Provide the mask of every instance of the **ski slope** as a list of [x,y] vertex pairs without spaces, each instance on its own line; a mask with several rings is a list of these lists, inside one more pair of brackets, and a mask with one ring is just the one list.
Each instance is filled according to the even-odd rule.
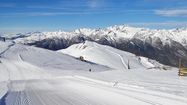
[[95,80],[91,80],[87,78],[76,76],[69,77],[63,77],[55,79],[47,80],[43,80],[17,81],[9,84],[10,89],[9,92],[6,97],[6,101],[8,105],[57,105],[61,104],[62,105],[95,105],[122,105],[126,104],[135,105],[139,104],[142,105],[186,105],[187,101],[186,98],[181,97],[152,91],[149,91],[145,89],[141,88],[136,88],[128,86],[125,86],[121,85],[120,87],[116,87],[111,83],[103,82],[99,82]]
[[[180,78],[174,73],[178,72],[174,70],[169,71],[157,70],[159,69],[151,70],[146,70],[146,68],[140,64],[138,65],[142,68],[135,68],[131,70],[121,70],[125,68],[123,64],[124,55],[116,51],[111,52],[112,56],[116,55],[116,62],[122,63],[121,64],[122,69],[118,70],[114,70],[105,66],[93,63],[87,62],[83,62],[72,57],[60,53],[38,48],[16,44],[11,43],[6,43],[0,42],[0,49],[1,53],[0,62],[0,105],[127,105],[138,105],[136,104],[145,105],[187,105],[187,78]],[[90,67],[94,71],[88,72]],[[106,49],[111,51],[110,47]]]
[[130,69],[135,69],[140,68],[144,69],[155,68],[162,68],[165,66],[157,62],[144,57],[140,57],[135,55],[128,52],[122,51],[119,50],[108,46],[100,45],[94,42],[86,41],[87,42],[73,45],[66,49],[59,50],[58,52],[62,52],[62,53],[70,55],[75,57],[78,58],[81,56],[83,56],[85,60],[93,62],[98,64],[107,66],[114,69],[121,70],[125,70],[129,69],[128,66],[129,64]]
[[47,50],[33,47],[29,46],[27,46],[16,44],[7,51],[6,52],[6,53],[2,55],[2,58],[5,58],[10,60],[13,62],[22,61],[29,63],[33,65],[35,65],[41,68],[51,69],[51,70],[55,69],[64,70],[84,70],[89,71],[87,70],[91,69],[94,71],[104,70],[108,70],[109,68],[95,64],[90,63],[82,62],[79,60],[75,59],[72,57],[65,55],[59,54],[59,53]]

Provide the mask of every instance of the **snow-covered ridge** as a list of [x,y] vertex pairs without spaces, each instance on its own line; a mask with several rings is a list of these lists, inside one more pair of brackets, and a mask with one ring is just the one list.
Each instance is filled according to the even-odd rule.
[[131,53],[123,51],[107,46],[98,44],[94,42],[86,41],[85,43],[75,44],[71,46],[66,49],[59,50],[58,52],[63,52],[61,53],[67,54],[74,57],[79,58],[81,55],[84,59],[85,60],[90,61],[98,64],[103,65],[119,70],[136,69],[140,68],[147,69],[156,68],[163,69],[164,67],[165,66],[153,60],[143,57],[137,56]]
[[139,39],[144,40],[148,38],[152,38],[152,39],[156,38],[160,38],[162,41],[164,43],[171,39],[182,44],[183,45],[187,45],[187,29],[185,28],[165,30],[158,30],[154,29],[140,28],[132,27],[124,25],[117,25],[109,27],[108,27],[104,29],[91,29],[87,28],[77,29],[74,31],[70,32],[62,31],[46,32],[28,33],[25,35],[28,37],[23,38],[19,38],[15,40],[17,42],[24,43],[29,43],[29,42],[42,40],[48,38],[59,38],[70,39],[76,36],[82,35],[96,39],[98,38],[98,39],[104,36],[107,36],[114,40],[116,40],[120,38],[124,38],[129,39],[135,38]]

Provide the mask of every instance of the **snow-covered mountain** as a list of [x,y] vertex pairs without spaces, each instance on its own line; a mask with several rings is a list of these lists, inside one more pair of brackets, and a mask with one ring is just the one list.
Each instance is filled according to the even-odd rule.
[[84,58],[84,60],[93,62],[98,64],[103,65],[119,70],[136,69],[141,69],[139,68],[146,69],[156,68],[161,69],[165,69],[167,68],[163,65],[153,60],[148,59],[148,58],[137,56],[131,53],[119,50],[112,47],[98,44],[94,42],[86,41],[85,43],[75,44],[71,46],[66,49],[59,50],[58,52],[63,52],[61,53],[67,54],[73,56],[77,58],[82,57]]
[[[112,39],[115,40],[119,38],[125,38],[129,39],[136,38],[146,41],[145,40],[149,38],[155,39],[159,38],[164,44],[169,42],[168,41],[168,40],[172,40],[178,42],[183,45],[186,46],[187,46],[187,28],[174,29],[168,30],[159,30],[153,29],[139,28],[123,25],[117,26],[118,25],[110,27],[109,27],[105,29],[87,29],[89,28],[76,29],[75,31],[71,32],[60,31],[52,32],[33,32],[22,34],[21,33],[16,35],[17,36],[26,36],[26,38],[14,40],[17,42],[19,42],[32,43],[27,41],[36,41],[43,40],[49,38],[57,38],[72,39],[73,37],[82,35],[86,37],[89,37],[93,39],[98,40],[102,37],[105,36],[107,36]],[[153,42],[155,41],[154,39]]]
[[127,51],[132,53],[150,58],[158,61],[164,64],[174,66],[178,66],[178,59],[182,59],[184,61],[184,65],[187,65],[187,52],[187,29],[185,28],[166,30],[159,30],[153,29],[139,28],[122,25],[116,26],[118,25],[110,27],[109,27],[105,29],[89,29],[85,28],[81,29],[78,29],[72,32],[59,31],[55,32],[40,32],[28,33],[24,34],[27,36],[20,38],[13,39],[17,43],[22,43],[30,45],[35,45],[35,46],[49,49],[53,50],[57,50],[66,48],[74,44],[82,42],[86,40],[93,41],[94,41],[100,44],[107,45],[114,47],[121,50]]

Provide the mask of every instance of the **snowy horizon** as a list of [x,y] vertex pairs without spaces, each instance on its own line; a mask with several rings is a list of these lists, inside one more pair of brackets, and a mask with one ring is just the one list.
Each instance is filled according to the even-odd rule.
[[[113,25],[105,27],[81,27],[73,29],[60,28],[58,29],[43,29],[33,30],[35,29],[31,30],[27,30],[27,28],[25,31],[11,32],[0,32],[0,37],[1,35],[1,34],[7,36],[9,36],[17,34],[22,33],[22,34],[32,32],[56,32],[60,31],[67,32],[71,32],[75,31],[79,29],[88,29],[93,30],[102,29],[106,29],[112,27],[117,27],[122,26],[135,28],[139,28],[153,30],[170,30],[183,29],[187,29],[187,26],[174,27],[162,28],[152,28],[147,26],[146,28],[146,25],[148,25],[144,23],[140,23],[136,25],[135,24],[135,23],[131,24],[125,24]],[[172,23],[164,23],[161,25],[165,26],[169,24],[170,24]],[[152,25],[159,25],[156,23],[152,23]],[[145,24],[145,26],[140,26],[143,24]],[[174,23],[172,24],[177,24],[178,23]]]

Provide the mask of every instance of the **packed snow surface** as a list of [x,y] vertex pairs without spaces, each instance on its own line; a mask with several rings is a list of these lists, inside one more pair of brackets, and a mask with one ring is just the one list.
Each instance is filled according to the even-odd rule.
[[[171,68],[172,70],[151,69],[147,69],[147,66],[153,66],[152,63],[146,64],[146,58],[143,58],[142,62],[145,62],[145,64],[137,64],[139,61],[131,54],[125,54],[121,51],[118,51],[111,48],[106,48],[111,51],[111,58],[115,53],[116,60],[120,65],[121,69],[111,69],[109,64],[105,65],[104,64],[94,63],[94,61],[82,61],[61,53],[46,50],[38,48],[32,47],[11,43],[6,43],[0,42],[0,101],[0,105],[187,105],[187,78],[177,76],[177,71],[175,68]],[[131,65],[133,69],[128,70],[121,64],[126,57],[132,62]],[[120,58],[122,54],[124,57]],[[90,68],[92,71],[88,72]]]

